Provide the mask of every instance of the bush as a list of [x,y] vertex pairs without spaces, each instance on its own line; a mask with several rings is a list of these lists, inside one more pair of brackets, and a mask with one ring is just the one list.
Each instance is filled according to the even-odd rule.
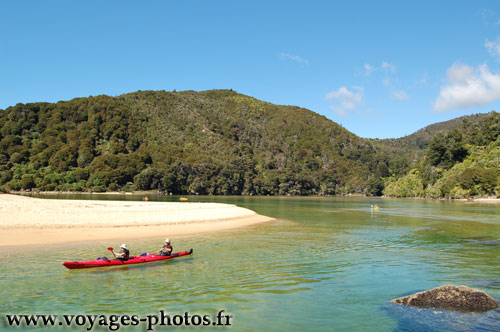
[[20,187],[25,190],[29,190],[36,187],[35,180],[34,182],[33,176],[29,175],[23,175],[20,183]]
[[391,179],[387,182],[384,191],[384,195],[388,196],[399,197],[420,197],[424,196],[424,190],[422,180],[419,176],[418,171],[414,169],[410,171],[410,173],[404,176],[397,180]]

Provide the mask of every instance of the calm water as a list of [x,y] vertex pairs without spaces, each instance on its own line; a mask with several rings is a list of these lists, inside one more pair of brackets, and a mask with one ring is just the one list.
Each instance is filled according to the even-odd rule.
[[[263,197],[190,197],[191,201],[226,202],[249,208],[261,214],[276,217],[277,221],[221,233],[173,240],[174,250],[194,249],[194,255],[157,264],[99,270],[68,271],[59,262],[66,260],[85,260],[110,254],[105,250],[109,246],[118,247],[120,243],[98,242],[43,247],[36,250],[42,254],[35,257],[28,249],[0,248],[0,313],[95,314],[155,314],[162,309],[169,313],[214,314],[223,308],[234,316],[231,330],[237,331],[500,331],[500,310],[477,315],[436,310],[408,308],[387,303],[390,299],[448,283],[461,284],[482,289],[500,301],[500,205],[493,205],[416,200],[382,200],[363,198],[285,198]],[[133,254],[156,251],[168,233],[159,234],[158,240],[140,240],[129,242]],[[92,198],[141,200],[142,196],[99,196]],[[371,211],[370,204],[379,204],[380,211]],[[178,197],[165,197],[162,199],[178,201]],[[150,196],[151,201],[162,197]],[[181,328],[187,332],[193,328]]]

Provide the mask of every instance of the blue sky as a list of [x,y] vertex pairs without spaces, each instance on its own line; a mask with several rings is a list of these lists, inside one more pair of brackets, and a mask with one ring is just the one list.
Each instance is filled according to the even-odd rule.
[[361,137],[383,138],[404,136],[430,124],[468,114],[500,110],[500,7],[499,1],[185,1],[0,1],[0,108],[6,108],[19,102],[56,101],[102,94],[114,96],[138,90],[188,90],[231,89],[272,103],[301,106],[324,115]]

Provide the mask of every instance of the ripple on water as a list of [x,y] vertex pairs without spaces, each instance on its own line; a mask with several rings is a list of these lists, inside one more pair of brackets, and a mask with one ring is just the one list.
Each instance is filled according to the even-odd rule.
[[482,287],[492,289],[500,289],[500,278],[491,278],[489,279],[472,279],[470,280],[470,284],[475,287]]
[[475,237],[471,237],[459,239],[463,241],[471,243],[485,245],[496,246],[500,246],[500,239],[495,238],[490,236],[479,236]]

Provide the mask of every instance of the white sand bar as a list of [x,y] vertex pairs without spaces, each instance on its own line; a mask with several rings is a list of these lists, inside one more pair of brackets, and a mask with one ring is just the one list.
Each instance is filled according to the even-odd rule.
[[181,202],[177,203],[165,202],[111,201],[41,199],[14,195],[2,194],[0,198],[0,246],[48,244],[90,240],[140,238],[166,235],[171,236],[192,235],[202,233],[225,230],[265,221],[273,220],[272,218],[259,215],[253,211],[230,204]]

